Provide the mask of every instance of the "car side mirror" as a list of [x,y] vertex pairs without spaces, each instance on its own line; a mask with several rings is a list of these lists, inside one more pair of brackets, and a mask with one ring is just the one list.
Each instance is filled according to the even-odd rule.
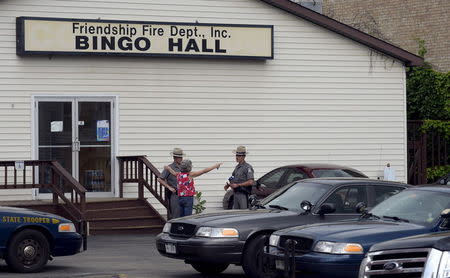
[[250,206],[250,210],[251,208],[252,210],[257,208],[259,203],[259,200],[258,200],[256,195],[254,194],[253,194],[248,197],[248,202]]
[[254,184],[255,187],[258,188],[259,188],[261,184],[259,180],[256,180]]
[[450,218],[450,209],[446,209],[442,211],[441,214],[441,218],[448,219]]
[[357,213],[362,214],[366,212],[367,211],[367,207],[365,203],[363,202],[359,202],[355,207],[355,209]]
[[318,213],[320,215],[328,214],[333,213],[336,211],[335,205],[331,203],[323,203],[320,207]]
[[312,208],[313,205],[308,201],[307,200],[303,200],[300,204],[301,209],[302,209],[306,212],[310,212]]

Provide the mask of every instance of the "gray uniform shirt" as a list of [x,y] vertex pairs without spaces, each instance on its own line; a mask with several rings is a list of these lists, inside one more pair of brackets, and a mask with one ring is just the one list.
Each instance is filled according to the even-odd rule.
[[[246,162],[244,162],[244,163],[236,165],[236,166],[232,174],[233,178],[232,183],[236,183],[236,184],[245,182],[251,179],[254,179],[254,171],[251,165]],[[240,192],[248,194],[251,192],[251,186],[246,186],[244,187],[238,187],[234,189],[232,189],[236,192]]]
[[[176,176],[172,175],[169,171],[165,170],[163,170],[163,172],[161,174],[161,178],[167,181],[168,184],[175,189],[177,189],[177,181]],[[168,166],[177,172],[181,172],[180,169],[179,165],[175,162],[174,162]]]

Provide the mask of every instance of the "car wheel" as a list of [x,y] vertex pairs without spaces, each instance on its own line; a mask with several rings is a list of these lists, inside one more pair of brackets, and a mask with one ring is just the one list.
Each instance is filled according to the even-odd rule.
[[233,208],[234,200],[234,191],[232,190],[228,190],[224,196],[223,199],[223,209],[225,210],[229,210]]
[[46,265],[50,255],[49,247],[49,243],[46,237],[39,231],[27,229],[19,232],[12,238],[9,244],[5,260],[8,266],[13,270],[17,272],[27,273],[32,272],[38,272]]
[[269,235],[259,235],[254,238],[250,241],[245,249],[243,256],[243,263],[242,267],[246,275],[251,278],[272,278],[279,277],[279,274],[275,271],[271,271],[265,268],[265,264],[263,262],[263,255],[264,247],[268,239]]
[[203,274],[213,275],[222,273],[229,265],[230,264],[224,264],[204,263],[191,263],[192,267],[199,272]]

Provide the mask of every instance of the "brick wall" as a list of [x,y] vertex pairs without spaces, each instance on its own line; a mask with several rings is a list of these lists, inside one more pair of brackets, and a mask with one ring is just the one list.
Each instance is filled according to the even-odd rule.
[[450,71],[450,0],[336,0],[323,0],[323,14],[398,46],[414,54],[418,54],[418,44],[417,39],[421,39],[425,40],[425,45],[428,52],[425,56],[425,60],[433,65],[436,70],[445,71]]

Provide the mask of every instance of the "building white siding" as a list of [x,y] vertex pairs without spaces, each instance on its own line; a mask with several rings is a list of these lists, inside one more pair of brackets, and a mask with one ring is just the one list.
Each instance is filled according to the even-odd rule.
[[[203,191],[209,210],[219,208],[224,193],[223,186],[235,166],[234,156],[231,151],[238,145],[246,145],[250,153],[246,160],[254,166],[256,178],[278,166],[302,162],[320,162],[342,164],[356,168],[374,178],[381,175],[384,166],[388,161],[395,168],[400,181],[406,181],[406,121],[405,70],[401,63],[344,37],[256,0],[219,1],[215,0],[167,1],[125,0],[68,1],[36,0],[10,0],[0,2],[0,160],[32,159],[32,95],[119,96],[119,155],[147,155],[150,161],[160,169],[171,161],[169,154],[173,147],[182,147],[194,164],[194,169],[204,168],[218,161],[224,162],[223,167],[197,179],[196,183],[198,190]],[[265,61],[214,59],[119,57],[67,57],[62,56],[18,57],[15,53],[15,20],[17,16],[183,22],[274,25],[274,59]],[[0,191],[1,200],[17,193]],[[124,191],[130,196],[137,191],[129,186]]]

